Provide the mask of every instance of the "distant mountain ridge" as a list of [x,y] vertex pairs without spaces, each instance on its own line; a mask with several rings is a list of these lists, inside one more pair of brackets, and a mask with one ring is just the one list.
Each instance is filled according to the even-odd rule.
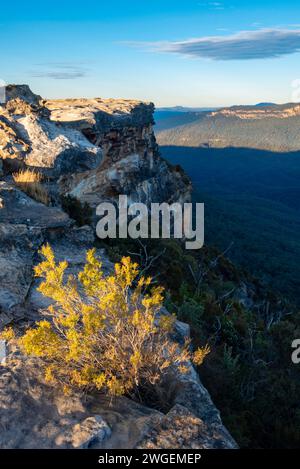
[[155,109],[159,112],[182,112],[180,113],[189,112],[204,112],[216,110],[221,108],[220,106],[204,107],[195,107],[177,106],[174,106],[170,107],[159,107]]
[[260,102],[262,103],[258,103],[254,106],[259,107],[274,106],[278,105],[277,104],[268,102]]
[[171,116],[162,120],[159,113],[155,116],[157,124],[157,136],[159,145],[167,145],[214,148],[237,147],[250,148],[280,152],[298,151],[300,147],[300,135],[299,131],[300,121],[300,103],[291,103],[278,105],[271,103],[260,103],[256,105],[240,105],[216,109],[209,112],[195,112],[183,113]]
[[[225,107],[223,106],[215,106],[199,107],[195,107],[183,106],[177,105],[179,106],[163,107],[157,107],[156,110],[160,112],[160,111],[167,112],[183,112],[181,113],[188,112],[206,112],[213,111],[218,109],[222,109]],[[260,102],[254,105],[241,105],[244,106],[253,106],[260,107],[273,106],[277,106],[277,104],[270,102]]]

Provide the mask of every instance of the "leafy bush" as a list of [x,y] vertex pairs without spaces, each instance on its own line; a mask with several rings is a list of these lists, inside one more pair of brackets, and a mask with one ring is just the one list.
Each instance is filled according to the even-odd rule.
[[152,389],[171,373],[185,373],[187,361],[192,357],[197,365],[202,363],[210,349],[199,349],[191,356],[188,341],[181,347],[169,338],[175,320],[174,316],[162,315],[158,314],[163,302],[162,287],[151,287],[151,278],[139,276],[138,265],[126,257],[116,264],[113,275],[104,277],[100,263],[95,254],[95,250],[88,251],[86,265],[76,280],[74,276],[65,277],[67,262],[56,263],[51,247],[47,245],[42,248],[41,252],[45,259],[35,269],[35,275],[44,278],[38,290],[44,295],[54,300],[54,304],[48,308],[53,321],[44,320],[37,323],[37,327],[28,330],[20,340],[21,345],[27,354],[32,354],[41,358],[46,378],[49,382],[58,383],[67,391],[73,388],[95,389],[102,390],[112,395],[137,395],[148,387]]
[[49,197],[47,189],[41,184],[43,179],[43,175],[36,171],[29,169],[25,169],[17,172],[18,173],[13,173],[13,178],[17,186],[29,196],[37,201],[47,205],[49,204]]
[[63,210],[73,219],[75,220],[78,226],[90,225],[93,213],[92,208],[86,203],[82,203],[76,198],[69,195],[61,197],[61,201]]

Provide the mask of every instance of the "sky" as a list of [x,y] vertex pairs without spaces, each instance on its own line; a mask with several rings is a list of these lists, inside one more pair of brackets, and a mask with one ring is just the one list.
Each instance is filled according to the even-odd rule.
[[25,2],[17,1],[1,3],[0,12],[0,79],[7,83],[28,83],[34,92],[48,98],[84,97],[125,98],[139,99],[154,102],[157,107],[178,105],[194,107],[226,106],[237,104],[254,104],[260,102],[283,102],[300,101],[300,0],[251,0],[240,1],[234,0],[213,1],[197,0],[127,0],[101,1],[87,0],[80,2],[50,0]]

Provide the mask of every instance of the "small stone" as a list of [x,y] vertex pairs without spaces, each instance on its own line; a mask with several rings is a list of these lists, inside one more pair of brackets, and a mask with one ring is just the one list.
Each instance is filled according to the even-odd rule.
[[89,447],[93,442],[97,442],[102,441],[107,438],[111,435],[111,431],[108,425],[101,416],[97,415],[92,417],[89,417],[80,423],[75,425],[73,428],[71,440],[74,448],[85,449]]
[[179,339],[179,342],[184,342],[185,340],[190,338],[190,326],[186,323],[176,320],[175,325],[175,331],[178,337],[176,338]]

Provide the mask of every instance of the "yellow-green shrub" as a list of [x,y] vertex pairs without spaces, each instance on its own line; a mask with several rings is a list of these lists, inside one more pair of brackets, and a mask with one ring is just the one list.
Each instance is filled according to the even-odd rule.
[[[191,358],[188,341],[182,348],[170,339],[170,332],[176,319],[172,316],[157,316],[163,301],[163,289],[158,286],[151,288],[151,278],[140,277],[138,267],[129,257],[124,257],[120,263],[115,264],[114,274],[104,277],[100,263],[93,250],[88,251],[86,265],[77,278],[70,276],[66,277],[67,262],[56,263],[51,247],[47,245],[40,250],[45,260],[35,268],[35,275],[44,279],[38,289],[42,294],[54,300],[54,304],[48,308],[52,319],[40,321],[35,328],[29,329],[20,340],[21,345],[27,354],[31,354],[41,358],[47,380],[62,385],[66,391],[74,387],[79,388],[103,390],[113,395],[133,394],[141,388],[156,384],[176,366],[178,372],[186,372],[186,362]],[[208,351],[200,349],[194,353],[198,363],[202,362]]]

